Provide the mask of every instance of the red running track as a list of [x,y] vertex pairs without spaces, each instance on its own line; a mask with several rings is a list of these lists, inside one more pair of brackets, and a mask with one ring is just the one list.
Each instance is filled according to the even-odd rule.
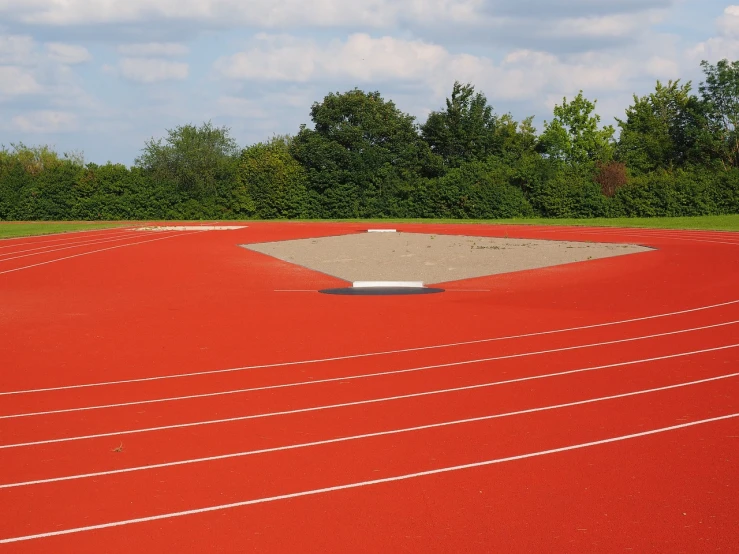
[[731,552],[739,542],[738,467],[739,431],[739,234],[724,232],[442,225],[399,225],[401,231],[637,243],[655,248],[645,253],[444,284],[445,294],[402,297],[342,297],[317,294],[319,288],[342,286],[342,281],[240,248],[238,244],[359,232],[362,224],[251,223],[241,231],[145,233],[121,229],[0,241],[0,552],[264,551],[275,552],[646,552]]

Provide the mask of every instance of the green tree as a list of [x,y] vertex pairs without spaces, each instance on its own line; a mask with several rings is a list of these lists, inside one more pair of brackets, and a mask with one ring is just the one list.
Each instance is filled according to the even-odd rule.
[[495,128],[497,119],[484,94],[476,93],[473,85],[454,82],[451,97],[446,99],[446,109],[442,111],[432,111],[421,128],[421,135],[435,153],[442,157],[446,165],[454,167],[458,166],[464,161],[483,159],[492,154],[495,147]]
[[679,81],[670,81],[665,85],[658,81],[654,92],[641,98],[634,94],[634,104],[627,109],[625,120],[617,119],[621,132],[616,150],[616,157],[637,173],[644,173],[660,169],[669,169],[685,164],[690,158],[695,146],[696,135],[700,119],[700,111],[697,97],[691,94],[691,82],[681,85]]
[[292,138],[288,136],[278,136],[264,143],[258,143],[243,150],[239,165],[239,180],[240,186],[236,189],[242,201],[242,210],[246,211],[251,203],[254,214],[260,219],[291,218],[306,217],[308,213],[307,176],[305,170],[289,153],[289,148]]
[[307,171],[309,192],[314,202],[320,204],[322,217],[356,217],[392,215],[394,200],[406,195],[414,177],[433,164],[428,162],[431,156],[429,148],[419,137],[413,117],[400,111],[391,101],[385,101],[377,91],[368,93],[356,89],[343,93],[331,93],[321,102],[312,104],[311,115],[315,128],[310,129],[303,125],[289,150]]
[[214,127],[210,121],[198,127],[190,124],[179,126],[174,129],[167,130],[167,136],[163,139],[150,139],[146,144],[141,155],[136,159],[135,164],[151,173],[159,180],[170,182],[180,189],[195,197],[214,196],[223,188],[231,186],[235,180],[239,150],[235,140],[231,138],[227,127]]
[[549,122],[544,122],[544,131],[540,137],[538,146],[539,150],[550,158],[561,161],[571,166],[592,169],[597,161],[606,162],[613,158],[613,138],[615,131],[611,125],[600,128],[600,117],[595,111],[597,101],[591,102],[584,97],[581,90],[575,99],[570,102],[564,97],[562,105],[556,105],[554,109],[554,118]]
[[455,82],[452,91],[451,97],[446,99],[446,109],[441,111],[432,111],[421,128],[421,135],[431,148],[432,152],[440,156],[447,167],[457,167],[466,161],[483,160],[492,155],[503,155],[514,158],[522,155],[527,151],[533,151],[535,143],[535,131],[532,124],[533,118],[528,118],[519,124],[508,114],[497,116],[483,94],[475,91],[474,85]]
[[705,82],[701,83],[699,88],[705,108],[707,123],[705,130],[699,137],[699,141],[712,157],[719,159],[725,167],[739,167],[739,61],[730,62],[725,59],[712,66],[706,61],[700,63],[705,75]]

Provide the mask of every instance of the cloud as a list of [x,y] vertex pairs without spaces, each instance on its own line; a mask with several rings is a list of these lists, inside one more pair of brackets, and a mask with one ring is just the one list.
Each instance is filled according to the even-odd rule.
[[22,115],[17,116],[12,119],[12,126],[19,131],[29,133],[46,133],[69,132],[75,131],[77,127],[77,115],[68,112],[45,110],[39,110]]
[[119,69],[122,76],[127,79],[139,83],[150,84],[164,81],[175,80],[186,80],[189,74],[189,64],[182,62],[173,62],[165,59],[149,58],[123,58],[119,64]]
[[22,65],[30,62],[34,54],[35,42],[31,36],[19,35],[0,35],[0,64],[18,64]]
[[6,19],[32,25],[43,25],[55,27],[108,24],[145,25],[158,21],[193,23],[199,29],[252,27],[264,30],[322,28],[388,30],[401,28],[417,30],[432,29],[448,30],[450,25],[469,28],[505,30],[512,26],[546,34],[550,26],[569,20],[563,27],[580,28],[583,23],[588,37],[597,32],[598,27],[611,27],[605,31],[611,34],[624,23],[619,17],[628,18],[627,27],[640,19],[648,21],[651,16],[643,17],[644,12],[669,8],[679,0],[612,0],[608,2],[594,2],[590,0],[361,0],[353,3],[342,0],[253,0],[246,2],[239,0],[129,0],[123,2],[109,0],[0,0],[0,15],[5,14]]
[[221,96],[216,103],[218,116],[224,116],[236,118],[257,119],[262,119],[268,116],[264,106],[253,100],[240,97],[228,96]]
[[522,49],[511,51],[499,62],[485,56],[451,52],[442,46],[418,40],[405,40],[387,36],[377,38],[359,32],[342,41],[336,40],[321,44],[313,40],[271,35],[259,35],[250,49],[216,60],[215,69],[228,79],[245,81],[295,83],[351,82],[358,86],[392,83],[396,87],[403,83],[415,83],[432,90],[438,96],[448,92],[454,80],[474,83],[492,98],[514,100],[534,97],[548,91],[568,93],[582,89],[593,91],[609,91],[627,88],[633,78],[673,70],[668,59],[654,56],[645,67],[638,57],[630,59],[621,54],[606,54],[594,53],[563,57],[547,52]]
[[735,59],[739,58],[739,6],[735,5],[731,5],[725,8],[723,15],[717,19],[717,28],[720,36],[713,37],[696,45],[688,51],[688,57],[695,61],[704,59],[713,62],[723,59]]
[[186,45],[178,43],[153,43],[139,43],[120,45],[117,50],[122,55],[130,57],[160,57],[183,56],[189,53],[189,49]]
[[50,60],[68,65],[74,65],[90,61],[92,57],[89,51],[85,48],[81,46],[62,43],[48,43],[45,45],[47,54]]
[[0,98],[4,97],[36,94],[41,92],[42,88],[37,81],[31,72],[22,68],[14,66],[0,66]]

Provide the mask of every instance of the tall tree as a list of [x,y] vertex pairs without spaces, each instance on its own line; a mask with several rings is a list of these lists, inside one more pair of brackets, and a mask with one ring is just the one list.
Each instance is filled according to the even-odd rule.
[[564,98],[562,104],[554,106],[554,118],[549,122],[544,122],[544,131],[540,137],[538,146],[541,152],[553,159],[561,161],[573,167],[585,167],[592,168],[597,161],[605,162],[613,158],[613,138],[615,131],[611,125],[600,127],[600,117],[595,111],[597,101],[592,102],[586,99],[581,91],[570,103]]
[[325,217],[357,217],[369,213],[381,215],[390,213],[393,197],[401,193],[410,180],[427,166],[427,158],[431,155],[427,145],[420,139],[413,117],[400,111],[392,101],[385,101],[378,92],[366,92],[356,89],[343,93],[330,93],[319,103],[314,103],[311,112],[314,130],[302,125],[289,150],[308,172],[308,186],[313,195],[323,204]]
[[739,61],[730,62],[725,59],[712,66],[706,60],[701,63],[705,76],[705,80],[699,88],[706,109],[707,125],[707,131],[700,138],[704,146],[727,167],[739,167]]
[[289,146],[293,139],[288,136],[275,136],[269,141],[250,146],[242,151],[239,167],[239,185],[235,189],[235,198],[240,199],[242,205],[248,209],[252,203],[256,216],[262,219],[281,219],[303,217],[307,216],[307,194],[305,169],[289,154]]
[[637,173],[644,173],[659,169],[670,169],[684,164],[691,158],[700,124],[700,110],[697,97],[691,94],[691,83],[682,84],[678,81],[670,81],[665,85],[658,81],[654,92],[642,97],[634,96],[634,104],[626,109],[626,116],[624,120],[617,119],[621,132],[616,150],[617,158]]
[[451,97],[446,99],[446,110],[431,112],[421,128],[422,137],[430,146],[433,152],[441,156],[447,166],[456,167],[465,161],[486,159],[500,145],[495,136],[497,118],[483,93],[475,93],[474,85],[454,82]]
[[227,127],[215,127],[210,121],[198,127],[190,124],[180,126],[167,131],[167,136],[163,139],[152,139],[147,142],[141,154],[135,161],[136,165],[150,172],[158,179],[171,182],[181,189],[195,196],[214,195],[220,186],[231,184],[235,179],[239,150]]

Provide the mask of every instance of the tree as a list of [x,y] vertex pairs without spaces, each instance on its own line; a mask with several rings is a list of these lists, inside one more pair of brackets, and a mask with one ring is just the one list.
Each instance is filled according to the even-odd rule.
[[739,167],[739,61],[730,62],[725,59],[712,66],[706,61],[700,63],[705,75],[705,82],[701,83],[699,88],[705,108],[705,113],[707,122],[706,131],[698,137],[703,146],[726,167]]
[[598,161],[606,162],[613,158],[613,138],[615,131],[611,125],[600,128],[600,116],[595,111],[597,101],[591,102],[584,97],[581,90],[577,97],[570,102],[564,97],[562,105],[554,106],[554,117],[552,121],[544,123],[544,131],[540,137],[538,147],[540,151],[552,159],[561,161],[573,167],[582,167],[593,168]]
[[323,205],[323,217],[357,217],[369,215],[389,215],[392,211],[393,198],[402,194],[414,176],[422,172],[431,153],[418,135],[413,117],[400,111],[391,101],[385,101],[377,91],[368,93],[356,89],[343,93],[330,93],[319,103],[313,103],[310,116],[316,128],[310,129],[303,125],[290,148],[291,153],[307,171],[309,192]]
[[229,129],[225,127],[214,127],[210,121],[198,127],[189,124],[170,129],[165,139],[150,139],[143,150],[141,156],[136,159],[135,164],[153,174],[157,179],[173,183],[180,189],[196,197],[215,195],[220,186],[232,184],[235,178],[238,158],[238,145],[229,135]]
[[454,82],[451,98],[446,98],[446,111],[435,111],[430,113],[425,124],[421,128],[422,137],[430,146],[432,151],[442,157],[446,165],[454,167],[458,166],[464,161],[485,159],[495,149],[495,130],[497,118],[483,93],[476,93],[473,85]]
[[277,136],[265,143],[258,143],[243,150],[239,165],[239,178],[240,186],[236,189],[242,198],[247,199],[246,204],[251,200],[257,217],[264,219],[305,217],[307,213],[307,191],[306,184],[307,178],[304,168],[289,154],[289,148],[292,138],[288,136]]
[[626,120],[617,119],[621,132],[616,151],[617,158],[637,173],[644,173],[660,169],[670,169],[684,165],[692,156],[701,119],[697,96],[691,95],[691,82],[681,85],[679,81],[670,81],[665,85],[658,81],[654,92],[641,98],[634,94],[634,104],[626,109]]
[[483,93],[475,93],[474,85],[455,82],[452,91],[451,97],[446,99],[446,110],[431,112],[421,129],[421,135],[431,148],[432,152],[440,156],[447,167],[457,167],[466,161],[483,160],[492,155],[520,156],[527,151],[533,151],[535,133],[532,123],[533,118],[528,118],[519,124],[508,114],[500,116],[496,115]]

